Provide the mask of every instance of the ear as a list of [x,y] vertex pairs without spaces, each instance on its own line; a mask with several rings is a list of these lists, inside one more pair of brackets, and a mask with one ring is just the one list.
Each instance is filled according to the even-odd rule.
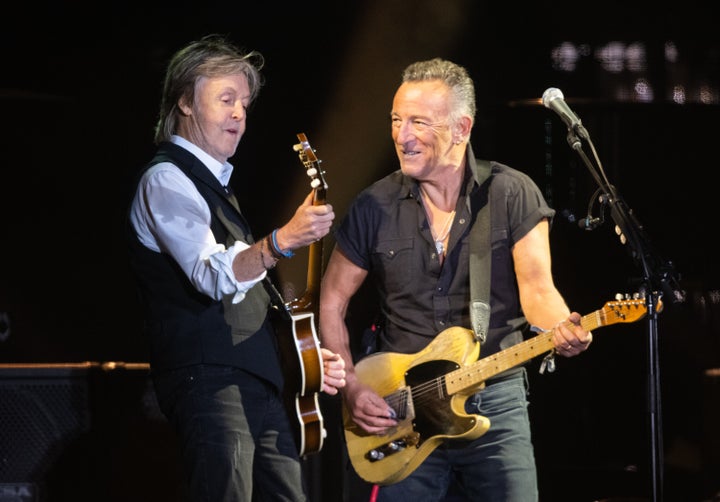
[[192,114],[192,110],[191,106],[188,105],[185,97],[181,97],[178,101],[178,109],[186,116],[188,116]]
[[454,129],[454,138],[456,142],[461,142],[466,140],[469,138],[472,127],[472,121],[471,117],[467,116],[463,116],[456,124]]

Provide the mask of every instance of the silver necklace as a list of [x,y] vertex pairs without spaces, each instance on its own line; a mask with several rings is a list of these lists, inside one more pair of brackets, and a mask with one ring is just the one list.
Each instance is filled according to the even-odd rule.
[[[445,250],[444,243],[445,239],[448,237],[456,211],[454,209],[448,216],[437,238],[432,224],[429,225],[432,237],[433,237],[438,256],[442,258]],[[422,187],[420,187],[421,194],[423,195],[423,201],[427,207],[428,216],[430,213],[430,198]]]
[[453,210],[448,217],[443,227],[441,234],[436,237],[433,228],[431,224],[431,233],[434,239],[436,249],[439,256],[442,256],[445,250],[444,247],[444,240],[448,237],[452,222],[454,218],[455,214],[455,210]]

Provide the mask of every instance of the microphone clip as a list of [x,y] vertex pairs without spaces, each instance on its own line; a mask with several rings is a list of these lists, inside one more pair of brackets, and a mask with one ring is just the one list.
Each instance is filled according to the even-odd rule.
[[579,227],[587,231],[593,230],[602,224],[602,218],[597,217],[593,217],[590,215],[588,215],[584,218],[579,220],[578,223]]
[[[595,229],[604,223],[604,206],[610,202],[610,196],[606,193],[601,193],[603,188],[598,188],[590,200],[588,208],[587,216],[578,221],[578,226],[586,231],[590,231]],[[592,214],[592,210],[596,200],[600,209],[600,216],[595,218]]]

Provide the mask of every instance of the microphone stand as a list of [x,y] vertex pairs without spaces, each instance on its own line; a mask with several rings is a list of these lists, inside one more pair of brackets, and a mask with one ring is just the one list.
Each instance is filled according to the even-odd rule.
[[[670,297],[673,303],[683,302],[685,293],[677,285],[677,279],[671,262],[662,260],[654,251],[640,224],[605,175],[594,147],[587,131],[579,121],[568,128],[567,140],[571,148],[576,151],[599,186],[599,192],[604,190],[606,203],[610,205],[612,217],[616,225],[616,232],[620,237],[621,243],[627,245],[631,256],[642,271],[643,276],[641,290],[646,300],[648,327],[647,361],[648,365],[648,412],[651,454],[650,462],[653,502],[661,502],[663,497],[663,453],[660,378],[658,339],[658,313],[662,310],[661,291]],[[582,140],[586,140],[590,146],[597,164],[597,169],[583,150]]]

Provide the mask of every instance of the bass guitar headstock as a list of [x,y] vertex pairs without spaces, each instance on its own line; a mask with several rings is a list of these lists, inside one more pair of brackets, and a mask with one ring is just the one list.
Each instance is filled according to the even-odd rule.
[[311,146],[305,134],[303,133],[298,133],[297,136],[299,143],[293,146],[306,170],[306,174],[311,178],[311,186],[315,191],[315,204],[324,203],[328,186],[324,178],[324,172],[321,166],[322,161],[316,156],[316,151]]

